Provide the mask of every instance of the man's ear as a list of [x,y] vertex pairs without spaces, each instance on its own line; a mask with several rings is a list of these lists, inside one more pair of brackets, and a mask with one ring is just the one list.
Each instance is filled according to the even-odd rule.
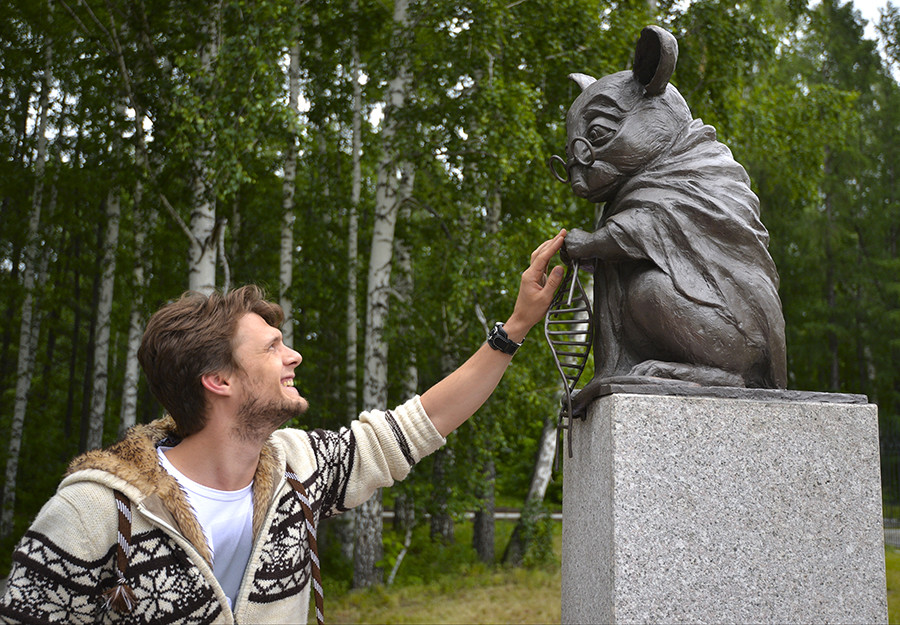
[[232,386],[230,377],[223,372],[213,372],[201,376],[201,383],[206,389],[214,394],[222,396],[228,396],[232,395],[234,387]]

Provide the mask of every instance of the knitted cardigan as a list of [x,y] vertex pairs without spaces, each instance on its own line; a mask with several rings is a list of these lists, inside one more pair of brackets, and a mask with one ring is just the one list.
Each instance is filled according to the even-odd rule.
[[[394,410],[367,412],[340,432],[285,429],[275,432],[263,448],[253,484],[253,549],[232,611],[213,573],[211,554],[194,513],[177,481],[159,465],[155,446],[174,442],[175,423],[168,417],[131,429],[124,439],[105,450],[91,451],[73,460],[55,495],[47,502],[15,550],[6,592],[0,603],[0,623],[143,623],[157,625],[168,623],[306,623],[309,604],[310,574],[308,539],[299,500],[285,478],[285,465],[290,464],[309,493],[316,522],[365,502],[375,490],[404,478],[416,462],[445,443],[416,397]],[[113,490],[121,491],[131,501],[132,529],[126,579],[137,600],[131,612],[120,613],[107,608],[102,594],[116,583],[115,565],[118,517]]]

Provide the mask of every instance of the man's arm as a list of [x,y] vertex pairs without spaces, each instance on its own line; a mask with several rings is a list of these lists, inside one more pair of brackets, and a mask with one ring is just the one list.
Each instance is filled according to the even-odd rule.
[[[486,343],[461,366],[446,378],[425,392],[421,397],[421,403],[440,434],[445,437],[463,423],[479,409],[495,389],[513,357],[493,349]],[[530,265],[522,275],[521,283],[514,310],[504,327],[510,339],[520,343],[532,327],[543,318],[563,277],[563,267],[558,265],[547,277],[547,270],[550,260],[562,246],[567,231],[563,230],[553,238],[545,242],[532,253]]]
[[116,584],[113,569],[117,531],[117,514],[114,496],[108,488],[93,483],[80,483],[60,490],[45,504],[30,527],[12,553],[12,566],[0,604],[0,623],[47,623],[88,624],[101,622],[106,611],[102,592]]

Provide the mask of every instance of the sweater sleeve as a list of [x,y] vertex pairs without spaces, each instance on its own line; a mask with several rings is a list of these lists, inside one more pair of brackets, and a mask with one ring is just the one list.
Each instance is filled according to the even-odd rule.
[[[0,601],[0,623],[95,623],[103,612],[101,592],[114,584],[112,565],[114,549],[111,545],[116,533],[114,500],[110,490],[98,486],[87,485],[63,490],[49,500],[13,552],[13,562],[5,593]],[[70,496],[77,490],[79,505]]]
[[294,430],[282,430],[276,433],[284,448],[288,462],[300,476],[316,505],[314,510],[323,519],[364,503],[378,488],[392,485],[395,481],[404,479],[417,462],[440,447],[446,441],[435,428],[417,396],[392,410],[364,412],[348,426],[337,431],[316,430],[309,432]]

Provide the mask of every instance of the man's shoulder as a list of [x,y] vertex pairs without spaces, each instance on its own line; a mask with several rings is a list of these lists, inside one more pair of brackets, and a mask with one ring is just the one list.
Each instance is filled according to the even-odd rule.
[[128,499],[137,504],[146,497],[146,491],[135,485],[125,477],[111,473],[103,469],[95,468],[86,468],[74,472],[68,475],[61,481],[55,494],[51,501],[57,498],[80,505],[109,506],[114,510],[115,506],[114,492],[119,491]]
[[110,488],[101,483],[81,480],[71,482],[67,479],[43,506],[23,538],[21,547],[30,552],[41,547],[61,553],[65,552],[86,561],[104,557],[114,543],[117,525],[117,513],[115,499]]
[[112,485],[99,480],[88,479],[88,476],[74,475],[66,478],[61,482],[56,492],[47,502],[42,510],[41,515],[46,512],[63,514],[67,513],[81,516],[94,517],[108,513],[112,514],[116,508],[114,493],[117,489]]
[[311,456],[313,452],[313,444],[311,435],[309,431],[298,428],[287,427],[275,431],[270,438],[270,443],[278,455],[288,464],[296,463],[299,456],[301,458]]

